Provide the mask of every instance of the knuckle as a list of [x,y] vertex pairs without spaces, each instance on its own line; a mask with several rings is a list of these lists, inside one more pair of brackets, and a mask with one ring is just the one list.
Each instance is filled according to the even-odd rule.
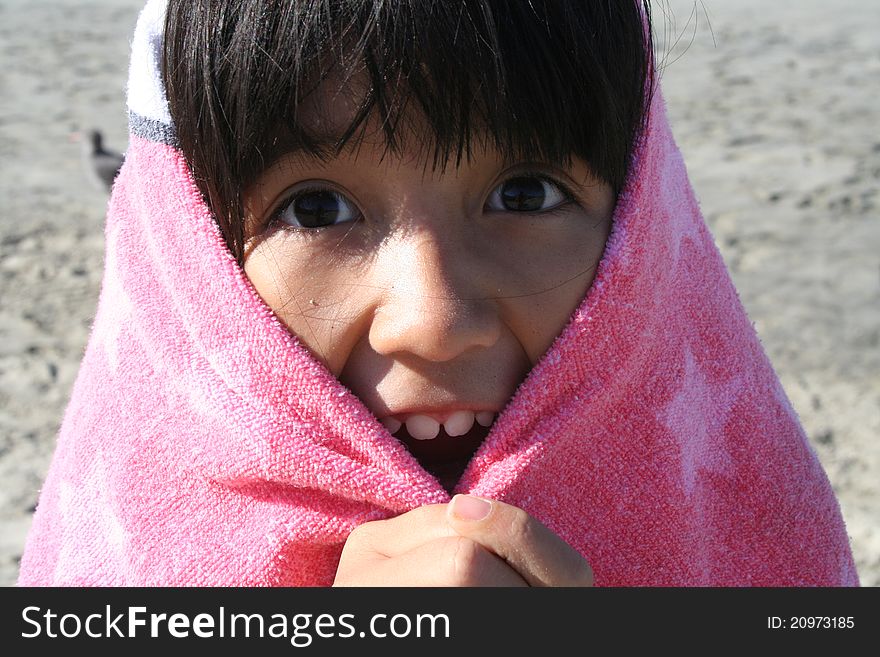
[[387,524],[387,520],[373,520],[358,525],[350,532],[345,544],[350,549],[367,550],[371,550],[375,544],[379,541]]
[[444,561],[447,565],[447,580],[450,585],[464,587],[473,586],[478,583],[485,555],[482,547],[477,543],[465,537],[451,537],[447,540],[446,547],[447,557]]
[[352,544],[353,545],[360,545],[368,542],[368,538],[371,534],[371,522],[367,522],[356,526],[350,533],[346,541],[346,545]]
[[531,543],[535,540],[536,529],[533,520],[530,515],[523,510],[518,509],[511,514],[508,530],[509,538],[517,545],[527,545]]

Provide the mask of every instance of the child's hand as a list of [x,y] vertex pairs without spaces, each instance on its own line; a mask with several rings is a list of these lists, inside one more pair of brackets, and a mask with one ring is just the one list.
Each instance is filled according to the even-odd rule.
[[497,501],[489,501],[458,494],[450,504],[424,506],[391,519],[365,523],[354,530],[345,543],[333,586],[591,586],[593,582],[592,570],[580,554],[543,525],[519,508]]

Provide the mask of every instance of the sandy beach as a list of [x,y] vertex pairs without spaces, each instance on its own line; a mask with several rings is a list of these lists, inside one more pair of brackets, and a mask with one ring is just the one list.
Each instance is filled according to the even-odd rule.
[[[880,586],[880,164],[880,4],[874,0],[760,2],[756,0],[671,0],[654,3],[658,50],[663,60],[662,87],[676,135],[702,208],[746,308],[838,496],[863,586]],[[90,180],[82,161],[82,133],[100,127],[110,148],[126,148],[125,82],[130,38],[142,0],[0,0],[0,51],[7,65],[0,69],[0,454],[0,586],[15,584],[20,556],[96,307],[103,266],[103,225],[108,193]]]

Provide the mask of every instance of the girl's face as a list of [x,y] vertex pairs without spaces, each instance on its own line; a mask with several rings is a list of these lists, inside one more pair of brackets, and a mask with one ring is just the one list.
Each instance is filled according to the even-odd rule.
[[[612,189],[595,178],[586,164],[576,160],[564,168],[540,162],[506,162],[489,147],[444,170],[432,169],[418,152],[388,153],[379,128],[374,141],[367,137],[356,147],[326,162],[293,152],[271,166],[245,194],[247,240],[244,269],[258,293],[302,343],[432,470],[457,463],[442,476],[453,482],[488,431],[488,426],[561,331],[590,286],[608,236],[615,199]],[[353,109],[338,105],[329,113],[314,112],[309,118],[316,134],[331,133],[345,122]]]

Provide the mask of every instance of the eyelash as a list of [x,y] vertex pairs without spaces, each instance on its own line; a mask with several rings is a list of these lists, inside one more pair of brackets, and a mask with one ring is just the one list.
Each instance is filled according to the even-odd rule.
[[531,213],[521,213],[530,215],[539,214],[547,214],[552,213],[572,203],[577,203],[576,196],[567,185],[541,171],[535,171],[526,170],[522,171],[515,171],[509,174],[493,188],[493,190],[511,180],[517,178],[533,178],[550,184],[558,188],[561,193],[565,197],[565,201],[550,209]]
[[[295,202],[298,197],[308,194],[327,192],[332,192],[341,195],[348,200],[348,196],[337,190],[331,185],[314,184],[295,190],[297,191],[286,196],[270,214],[268,219],[267,226],[279,226],[292,231],[312,234],[321,232],[334,225],[311,228],[291,225],[282,219],[283,213]],[[358,211],[360,219],[362,214],[356,204],[350,201]]]
[[[296,192],[287,196],[269,216],[267,226],[280,225],[286,229],[299,232],[314,234],[322,231],[334,225],[310,228],[291,225],[282,219],[282,215],[299,196],[330,191],[346,196],[329,185],[312,185],[297,190]],[[558,189],[564,198],[564,201],[549,209],[530,212],[514,213],[533,215],[553,213],[573,203],[577,203],[576,198],[567,185],[543,172],[526,170],[512,172],[492,188],[492,194],[499,187],[516,178],[533,178],[552,185]],[[363,216],[358,208],[359,218]],[[355,208],[358,206],[352,202]]]

